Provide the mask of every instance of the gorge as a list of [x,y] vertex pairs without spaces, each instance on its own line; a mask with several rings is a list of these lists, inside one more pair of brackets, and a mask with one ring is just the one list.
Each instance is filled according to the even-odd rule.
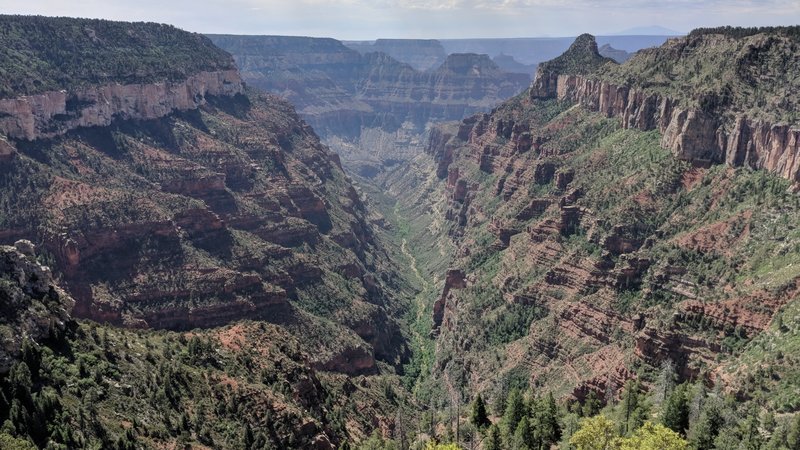
[[[800,296],[800,157],[798,27],[701,29],[634,52],[623,64],[601,53],[596,37],[581,34],[559,55],[536,61],[536,76],[507,72],[488,54],[464,52],[467,42],[382,40],[369,43],[307,37],[199,35],[161,24],[0,15],[0,224],[0,446],[11,448],[433,448],[434,442],[466,448],[581,448],[581,427],[606,419],[621,448],[792,448],[800,430],[798,341]],[[635,439],[657,432],[672,444],[648,447]],[[687,421],[668,419],[674,401]],[[500,41],[474,41],[490,50]]]

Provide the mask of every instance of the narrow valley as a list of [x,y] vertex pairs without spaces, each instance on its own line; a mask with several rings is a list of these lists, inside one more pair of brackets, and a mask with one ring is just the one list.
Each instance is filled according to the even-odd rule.
[[800,27],[699,28],[680,36],[620,36],[524,39],[391,39],[371,41],[268,35],[198,34],[165,24],[62,17],[0,15],[0,448],[230,449],[621,450],[800,449]]

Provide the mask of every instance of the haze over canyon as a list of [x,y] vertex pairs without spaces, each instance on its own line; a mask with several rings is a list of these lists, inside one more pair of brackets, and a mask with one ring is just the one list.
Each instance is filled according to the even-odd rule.
[[682,33],[530,38],[395,39],[353,40],[268,34],[201,34],[161,23],[0,14],[0,448],[468,449],[799,449],[800,438],[800,26],[714,27]]

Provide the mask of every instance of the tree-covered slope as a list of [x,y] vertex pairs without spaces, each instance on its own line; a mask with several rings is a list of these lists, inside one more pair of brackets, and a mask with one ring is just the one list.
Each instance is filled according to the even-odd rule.
[[11,98],[23,95],[109,83],[134,83],[185,80],[188,76],[203,70],[236,69],[232,59],[225,51],[214,46],[208,38],[164,24],[118,22],[105,20],[0,15],[0,98]]
[[[734,161],[684,160],[665,147],[661,129],[635,126],[633,117],[649,117],[642,103],[620,103],[618,115],[615,100],[635,98],[634,88],[613,90],[590,80],[605,80],[644,61],[643,56],[619,65],[588,57],[597,64],[577,76],[565,61],[583,60],[580,49],[598,50],[579,43],[551,66],[564,71],[517,97],[487,113],[432,131],[428,163],[421,156],[415,164],[437,172],[437,178],[397,172],[388,178],[388,191],[400,196],[398,208],[416,213],[425,226],[411,229],[409,242],[423,273],[430,270],[439,291],[426,299],[433,329],[432,354],[414,360],[422,367],[411,384],[416,394],[449,415],[481,393],[499,416],[510,391],[530,389],[529,400],[550,392],[575,411],[592,416],[608,404],[607,413],[621,426],[619,401],[626,399],[625,387],[635,380],[648,404],[644,418],[659,418],[665,409],[659,384],[666,367],[674,373],[674,383],[691,382],[694,389],[717,389],[693,397],[718,406],[724,425],[712,432],[682,429],[694,448],[724,448],[734,439],[745,439],[744,425],[769,415],[782,417],[781,427],[760,432],[759,443],[785,449],[790,419],[800,408],[794,383],[796,362],[790,358],[793,325],[775,323],[793,319],[800,292],[800,237],[797,232],[800,203],[795,179],[745,167]],[[691,57],[701,60],[708,51],[708,65],[717,49],[706,42]],[[686,66],[688,62],[664,57],[647,67]],[[577,430],[577,417],[562,412],[560,425]],[[782,42],[790,37],[767,29],[754,34]],[[631,426],[627,409],[623,435],[628,435],[645,420]],[[673,41],[650,53],[664,52],[678,44]],[[713,435],[705,447],[698,440],[701,434]],[[440,259],[450,256],[450,269],[443,269]],[[683,92],[704,86],[695,80]],[[791,58],[797,53],[783,47],[781,52]],[[750,39],[722,34],[718,39]],[[796,78],[796,69],[780,76]],[[789,146],[783,157],[795,155]],[[501,448],[514,448],[507,439]]]

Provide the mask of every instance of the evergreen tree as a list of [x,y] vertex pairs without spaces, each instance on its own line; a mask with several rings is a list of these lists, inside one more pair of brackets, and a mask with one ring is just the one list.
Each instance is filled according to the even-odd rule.
[[489,428],[487,435],[483,444],[483,450],[502,450],[502,442],[500,430],[496,424],[492,424]]
[[243,444],[245,449],[250,450],[253,446],[255,439],[253,434],[252,429],[249,423],[245,423],[244,433],[243,438]]
[[763,442],[759,429],[759,423],[758,416],[756,411],[752,411],[744,422],[742,428],[740,449],[747,450],[756,450],[760,449]]
[[638,380],[631,380],[626,383],[621,400],[620,434],[626,435],[643,425],[647,417],[647,410],[641,390],[641,386]]
[[545,415],[541,421],[542,427],[542,438],[545,443],[553,444],[559,441],[561,437],[561,431],[559,423],[559,410],[552,392],[550,392],[545,400],[544,411]]
[[581,413],[584,417],[592,417],[598,414],[602,406],[599,398],[596,392],[592,390],[586,396],[584,400],[583,405]]
[[524,402],[521,394],[517,389],[513,389],[510,393],[506,401],[506,409],[503,418],[503,423],[506,442],[510,442],[511,438],[517,427],[520,421],[526,414]]
[[662,363],[660,372],[654,387],[654,400],[656,404],[661,404],[669,399],[670,395],[675,387],[675,380],[677,379],[677,375],[675,371],[674,365],[671,360],[668,359]]
[[480,394],[479,393],[472,407],[471,421],[478,429],[484,428],[492,424],[489,419],[487,415],[486,406]]
[[711,450],[715,448],[714,442],[718,435],[724,424],[724,420],[720,408],[715,402],[706,407],[704,411],[701,413],[700,418],[697,424],[691,431],[690,436],[690,440],[694,448],[698,450]]
[[787,435],[787,444],[788,448],[793,449],[800,449],[800,413],[796,413],[793,419]]
[[687,385],[681,384],[670,394],[664,406],[662,417],[662,424],[672,430],[684,435],[689,425],[689,401],[687,393]]
[[512,450],[535,450],[537,446],[535,446],[533,432],[527,417],[522,417],[515,430],[511,446]]

